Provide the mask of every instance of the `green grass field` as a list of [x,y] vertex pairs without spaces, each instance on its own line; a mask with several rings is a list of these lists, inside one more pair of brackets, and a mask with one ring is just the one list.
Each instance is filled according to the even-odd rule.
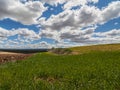
[[117,44],[113,45],[99,45],[95,46],[79,47],[71,48],[74,52],[78,52],[78,54],[74,55],[56,55],[49,53],[39,53],[35,55],[34,55],[26,60],[22,61],[11,62],[3,64],[0,65],[0,90],[120,90],[120,44]]

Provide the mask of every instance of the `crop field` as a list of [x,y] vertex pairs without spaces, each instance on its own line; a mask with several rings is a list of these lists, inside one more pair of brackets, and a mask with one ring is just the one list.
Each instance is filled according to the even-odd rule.
[[3,63],[10,62],[14,62],[18,60],[23,60],[31,56],[32,55],[34,54],[26,54],[16,53],[4,52],[0,52],[0,64]]
[[0,65],[0,90],[120,90],[120,44],[111,45],[97,45],[93,46],[75,47],[69,49],[74,53],[68,55],[66,54],[54,54],[50,52],[46,52],[34,54],[26,59],[21,61],[10,62],[2,63]]

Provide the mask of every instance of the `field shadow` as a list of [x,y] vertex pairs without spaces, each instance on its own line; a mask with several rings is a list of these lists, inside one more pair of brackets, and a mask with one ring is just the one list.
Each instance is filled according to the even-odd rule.
[[41,52],[48,52],[48,49],[0,49],[1,52],[6,52],[13,53],[17,53],[28,54]]

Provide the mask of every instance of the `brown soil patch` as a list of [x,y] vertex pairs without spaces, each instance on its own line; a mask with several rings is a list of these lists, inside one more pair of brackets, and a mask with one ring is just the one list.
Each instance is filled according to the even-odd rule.
[[77,55],[81,53],[75,51],[71,53],[73,54],[71,55]]
[[13,61],[19,60],[23,60],[31,56],[33,54],[26,54],[16,53],[4,52],[0,52],[0,64],[3,63]]

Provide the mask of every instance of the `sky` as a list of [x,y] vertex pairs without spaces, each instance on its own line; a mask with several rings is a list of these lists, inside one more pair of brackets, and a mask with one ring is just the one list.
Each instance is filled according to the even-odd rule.
[[0,0],[0,48],[45,48],[60,47],[64,47],[83,46],[88,45],[105,44],[120,43],[120,0]]

